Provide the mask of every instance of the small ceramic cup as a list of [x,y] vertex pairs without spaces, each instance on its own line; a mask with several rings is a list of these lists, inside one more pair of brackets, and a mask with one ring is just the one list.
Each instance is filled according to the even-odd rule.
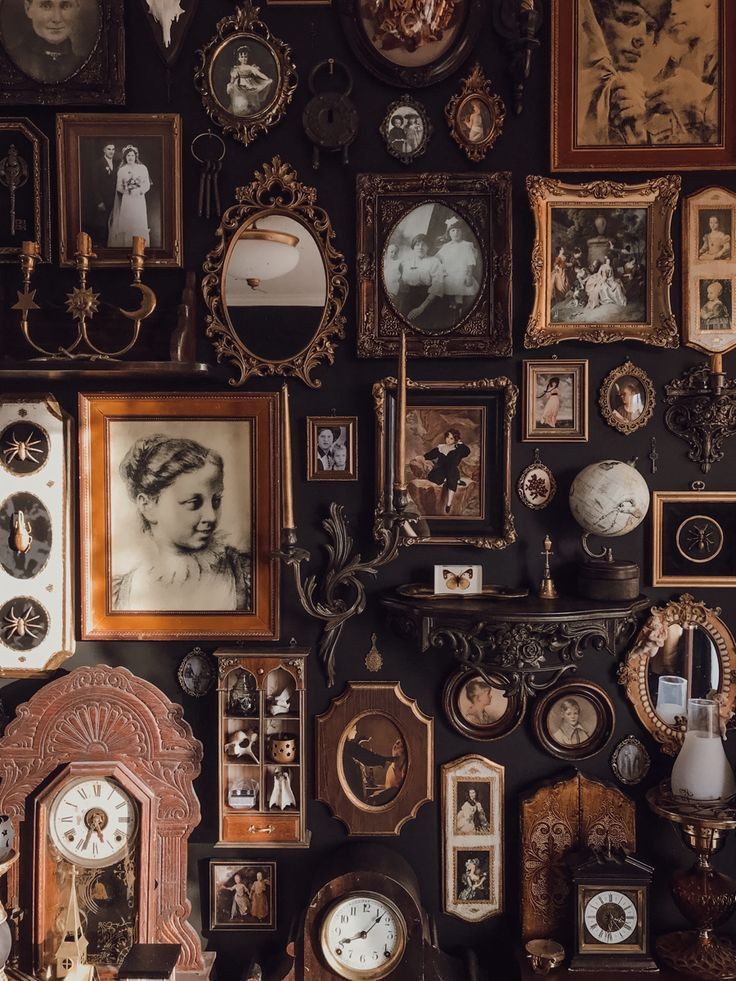
[[526,956],[535,975],[545,976],[563,963],[565,956],[564,948],[559,944],[551,940],[541,939],[527,942],[525,946]]

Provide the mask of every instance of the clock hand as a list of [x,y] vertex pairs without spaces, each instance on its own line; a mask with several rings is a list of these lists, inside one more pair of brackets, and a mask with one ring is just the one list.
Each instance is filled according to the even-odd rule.
[[378,924],[385,914],[385,911],[378,916],[365,933],[366,936],[374,927]]

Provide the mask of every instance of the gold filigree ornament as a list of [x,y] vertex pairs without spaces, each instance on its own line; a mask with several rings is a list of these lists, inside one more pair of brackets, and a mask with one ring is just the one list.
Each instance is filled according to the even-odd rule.
[[365,658],[365,663],[367,670],[373,673],[379,672],[383,666],[383,658],[376,645],[377,639],[376,633],[371,634],[371,647]]

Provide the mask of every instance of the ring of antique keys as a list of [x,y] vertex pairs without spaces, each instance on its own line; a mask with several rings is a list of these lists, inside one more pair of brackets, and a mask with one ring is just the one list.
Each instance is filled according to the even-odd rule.
[[[192,154],[202,167],[199,186],[198,203],[198,216],[210,218],[212,211],[212,204],[214,199],[215,212],[219,215],[221,211],[219,184],[219,176],[226,150],[225,143],[219,135],[208,129],[194,137],[191,144],[191,150]],[[209,141],[201,147],[196,148],[199,140]]]

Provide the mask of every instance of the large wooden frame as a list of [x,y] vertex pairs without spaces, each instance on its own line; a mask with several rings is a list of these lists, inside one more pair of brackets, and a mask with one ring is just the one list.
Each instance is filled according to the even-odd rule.
[[[511,429],[518,399],[518,390],[507,377],[502,376],[471,381],[439,381],[427,382],[409,381],[407,412],[425,407],[432,407],[431,403],[481,410],[483,419],[481,438],[486,455],[481,454],[481,471],[482,485],[479,490],[482,515],[474,518],[447,516],[422,518],[402,540],[402,544],[469,544],[481,548],[497,549],[505,547],[516,540],[512,501],[510,453]],[[377,517],[389,510],[394,479],[394,450],[396,439],[396,379],[385,378],[373,385],[373,396],[376,419]]]
[[649,671],[651,659],[658,654],[671,626],[699,626],[708,636],[720,661],[720,686],[718,691],[719,711],[724,725],[730,720],[736,706],[736,641],[727,626],[719,616],[720,608],[712,609],[689,594],[684,595],[660,607],[652,607],[649,619],[645,622],[618,673],[619,683],[623,686],[640,722],[656,741],[663,752],[671,756],[677,755],[685,738],[685,728],[678,728],[663,721],[658,714],[649,688]]
[[[638,184],[627,184],[611,181],[596,181],[585,184],[567,184],[555,179],[536,176],[527,176],[527,189],[535,219],[536,235],[532,258],[532,269],[535,287],[535,301],[524,339],[525,348],[536,348],[566,340],[578,340],[597,344],[633,340],[660,347],[675,348],[679,346],[679,331],[670,304],[670,290],[674,273],[674,256],[671,238],[671,225],[681,186],[681,176],[669,175]],[[587,322],[583,320],[552,322],[551,311],[554,289],[553,263],[557,249],[552,239],[552,216],[555,209],[601,212],[606,209],[633,209],[646,211],[646,257],[643,266],[646,275],[645,316],[641,322],[621,323]],[[601,233],[600,240],[605,241],[606,236]]]
[[[434,799],[434,784],[433,719],[423,713],[415,701],[406,695],[398,682],[348,682],[344,693],[334,699],[326,712],[316,717],[316,768],[315,797],[326,804],[334,816],[344,823],[350,835],[398,835],[404,824],[415,816],[422,805]],[[358,799],[346,776],[343,761],[350,732],[367,718],[380,720],[393,732],[397,731],[403,740],[406,755],[405,774],[393,798],[384,803],[371,804]]]
[[[188,837],[201,818],[192,782],[199,775],[203,748],[184,719],[181,706],[171,703],[154,685],[136,677],[127,669],[98,666],[79,668],[45,686],[19,708],[0,743],[0,813],[11,818],[21,859],[8,873],[8,895],[12,905],[35,911],[32,918],[26,917],[21,936],[21,966],[45,968],[47,962],[38,960],[46,933],[58,916],[58,907],[47,908],[44,872],[48,858],[42,830],[46,810],[60,784],[71,776],[100,775],[114,777],[140,803],[140,835],[138,935],[139,942],[174,942],[183,945],[178,967],[182,971],[204,969],[200,938],[187,919],[192,907],[186,897]],[[29,863],[35,852],[35,866]]]
[[[727,95],[733,88],[736,65],[733,60],[736,49],[736,10],[730,0],[718,0],[719,37],[700,40],[709,48],[714,40],[716,52],[712,59],[718,66],[720,89],[716,113],[718,131],[711,143],[681,142],[652,141],[644,135],[639,139],[632,124],[626,137],[618,141],[586,145],[584,135],[578,132],[578,85],[577,70],[579,46],[591,41],[597,28],[595,21],[590,30],[579,22],[577,15],[591,9],[588,0],[557,0],[552,7],[552,40],[551,155],[551,170],[556,171],[581,171],[597,169],[609,171],[634,171],[727,169],[736,167],[736,121]],[[608,55],[602,36],[598,53],[581,54],[591,71],[599,70],[598,83],[606,91],[605,67]],[[637,66],[628,65],[634,75],[638,75]]]
[[[278,544],[278,396],[274,393],[160,393],[124,393],[79,395],[81,461],[82,635],[88,639],[153,639],[250,638],[273,639],[278,636],[279,565],[273,554]],[[115,427],[127,422],[132,429],[125,442],[166,431],[167,424],[175,436],[197,437],[196,424],[228,423],[222,438],[237,439],[246,453],[244,497],[250,501],[249,529],[234,521],[250,555],[250,598],[234,609],[205,611],[133,611],[114,597],[114,525],[111,513],[112,490],[123,482],[111,465]],[[225,492],[223,499],[227,500],[228,464],[231,468],[242,459],[231,447],[224,456]],[[203,433],[203,445],[223,455],[213,439]]]
[[[470,174],[360,174],[357,181],[358,357],[385,358],[398,355],[400,332],[406,331],[408,350],[412,357],[445,358],[506,357],[512,353],[511,173],[501,172]],[[424,330],[400,313],[387,298],[383,272],[384,255],[391,235],[410,212],[422,205],[432,204],[454,213],[474,236],[480,248],[482,268],[478,283],[478,291],[458,321],[440,330]]]
[[182,124],[179,114],[123,114],[59,113],[56,118],[58,199],[59,215],[59,257],[61,266],[72,267],[75,263],[76,237],[79,230],[91,233],[96,254],[93,261],[95,266],[129,266],[131,247],[109,247],[98,238],[90,224],[92,211],[87,196],[91,181],[90,172],[82,173],[82,159],[87,167],[91,165],[91,155],[83,154],[83,142],[92,143],[94,150],[100,149],[106,142],[114,143],[119,151],[126,144],[144,139],[160,140],[160,153],[151,172],[152,180],[151,192],[161,192],[161,246],[146,248],[145,260],[148,266],[180,267],[183,261],[182,184],[181,142]]

